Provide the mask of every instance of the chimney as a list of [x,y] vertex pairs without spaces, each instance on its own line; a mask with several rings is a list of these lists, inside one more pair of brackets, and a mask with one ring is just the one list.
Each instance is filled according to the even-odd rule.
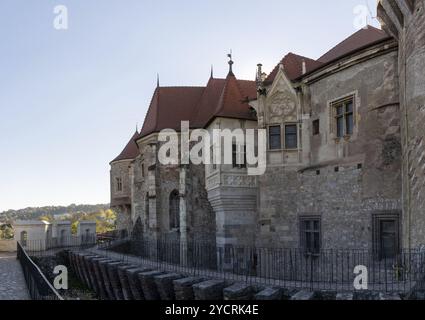
[[306,64],[305,60],[302,60],[302,75],[306,74],[307,70],[306,69]]

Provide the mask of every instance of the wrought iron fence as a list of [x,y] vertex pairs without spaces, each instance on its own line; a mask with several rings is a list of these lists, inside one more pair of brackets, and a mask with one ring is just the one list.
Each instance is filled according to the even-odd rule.
[[165,239],[129,239],[124,246],[122,238],[119,242],[111,242],[103,244],[102,249],[112,249],[119,244],[119,252],[122,260],[137,260],[142,264],[169,271],[234,281],[241,281],[251,284],[280,286],[288,288],[312,290],[351,291],[355,290],[354,281],[357,276],[355,268],[359,266],[366,266],[367,274],[361,274],[366,277],[368,289],[389,292],[408,292],[422,285],[425,275],[425,251],[418,249],[401,250],[396,254],[390,257],[385,257],[369,250],[323,250],[313,254],[297,248],[264,248],[226,245],[218,247],[215,243],[170,241]]
[[37,265],[34,263],[20,243],[18,241],[17,246],[17,258],[19,259],[27,285],[30,295],[33,300],[64,300],[61,296],[49,282]]
[[58,250],[71,249],[87,249],[93,247],[97,244],[97,239],[96,235],[85,235],[81,236],[69,236],[54,238],[43,239],[33,240],[26,240],[25,242],[21,242],[22,247],[28,252],[29,256],[43,256],[50,255]]

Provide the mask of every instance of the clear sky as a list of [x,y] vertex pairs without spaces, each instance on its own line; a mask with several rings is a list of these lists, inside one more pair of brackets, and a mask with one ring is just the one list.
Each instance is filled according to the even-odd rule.
[[[237,78],[253,80],[257,63],[262,62],[267,73],[289,51],[316,59],[356,30],[353,22],[356,16],[353,11],[356,6],[368,4],[374,17],[376,8],[376,0],[309,0],[302,1],[284,0],[178,0],[0,0],[0,211],[34,206],[103,203],[109,202],[109,162],[119,153],[135,130],[137,122],[141,126],[156,83],[156,73],[160,74],[160,85],[205,85],[209,77],[210,66],[214,65],[215,77],[225,77],[228,69],[226,54],[232,49],[235,62],[234,69]],[[68,30],[57,30],[53,27],[54,9],[58,4],[68,7]],[[369,23],[376,26],[377,22],[372,18]]]

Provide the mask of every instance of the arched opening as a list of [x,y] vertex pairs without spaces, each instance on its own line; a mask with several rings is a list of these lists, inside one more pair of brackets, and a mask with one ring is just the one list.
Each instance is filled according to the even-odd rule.
[[138,217],[133,228],[131,236],[133,240],[141,239],[143,235],[143,226],[142,222],[141,217]]
[[179,191],[175,190],[171,192],[169,200],[169,209],[170,229],[172,230],[181,228],[180,227],[180,202]]
[[22,231],[20,235],[20,242],[22,246],[27,246],[28,239],[28,235],[27,231]]

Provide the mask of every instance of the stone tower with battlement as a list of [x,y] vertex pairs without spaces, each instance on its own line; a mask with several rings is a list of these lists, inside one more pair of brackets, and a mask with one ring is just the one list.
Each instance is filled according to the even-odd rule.
[[378,15],[384,30],[399,41],[399,73],[403,155],[403,212],[403,247],[415,247],[425,244],[425,124],[425,0],[380,0],[378,4]]

